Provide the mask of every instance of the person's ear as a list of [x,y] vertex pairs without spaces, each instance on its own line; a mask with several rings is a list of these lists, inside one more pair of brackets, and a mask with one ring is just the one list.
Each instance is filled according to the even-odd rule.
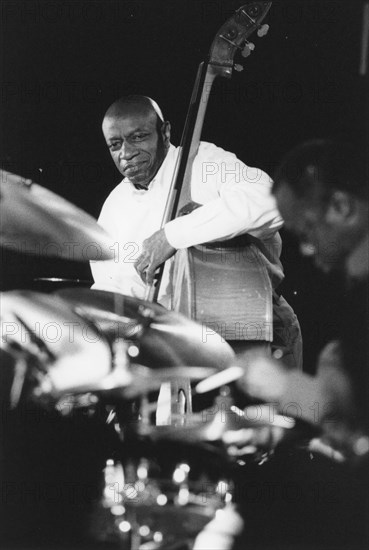
[[347,192],[341,191],[335,191],[331,196],[329,200],[329,204],[326,213],[326,220],[328,223],[338,225],[351,224],[356,218],[357,211],[355,198]]
[[162,132],[163,139],[164,145],[169,146],[171,133],[171,126],[169,121],[165,121],[162,126],[161,132]]

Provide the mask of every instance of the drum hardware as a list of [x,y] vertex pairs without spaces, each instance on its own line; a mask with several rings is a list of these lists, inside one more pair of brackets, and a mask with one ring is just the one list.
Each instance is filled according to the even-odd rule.
[[[157,422],[162,422],[159,417],[165,407],[170,407],[164,414],[166,424],[173,422],[180,424],[185,424],[186,411],[191,412],[191,403],[190,382],[197,382],[209,376],[230,362],[234,355],[230,347],[216,334],[204,345],[202,326],[185,318],[178,314],[166,310],[161,306],[115,293],[103,291],[82,289],[62,289],[57,295],[70,302],[76,313],[93,324],[111,344],[112,352],[114,356],[114,343],[117,337],[129,342],[126,351],[131,361],[130,370],[132,374],[131,383],[117,385],[111,396],[116,402],[122,398],[126,400],[141,399],[140,422],[149,426],[152,412],[157,414]],[[166,398],[150,404],[145,396],[151,392],[159,391],[163,383],[173,393],[173,401],[166,403]]]
[[[76,411],[80,412],[89,417],[91,417],[96,414],[97,406],[100,402],[99,396],[90,392],[82,394],[67,394],[65,395],[57,401],[54,407],[57,412],[61,415],[66,417],[76,413]],[[109,422],[109,415],[106,420],[107,425]]]
[[[172,424],[168,426],[155,426],[150,424],[147,395],[142,393],[140,417],[136,423],[120,426],[122,446],[121,457],[107,460],[105,468],[101,501],[95,512],[97,520],[103,521],[104,529],[94,530],[94,537],[100,541],[121,544],[131,550],[147,548],[168,548],[180,541],[192,543],[200,531],[214,516],[216,512],[232,501],[233,485],[230,475],[232,460],[227,454],[221,439],[214,434],[206,440],[200,441],[201,435],[197,429],[196,437],[188,437],[186,427],[194,425],[198,427],[204,424],[204,414],[186,414],[183,426],[183,411],[179,410],[177,417],[172,419]],[[168,367],[165,377],[173,370]],[[214,469],[218,472],[214,479]],[[161,370],[156,370],[151,377]]]
[[229,388],[224,386],[214,401],[213,406],[200,412],[187,415],[184,422],[183,417],[179,415],[180,425],[179,429],[175,426],[176,422],[171,425],[154,426],[137,424],[133,427],[139,437],[145,437],[158,444],[162,441],[168,441],[178,444],[194,445],[197,449],[208,450],[216,445],[220,454],[218,459],[222,460],[222,451],[227,453],[229,461],[239,466],[243,466],[251,463],[261,465],[272,458],[275,450],[279,445],[295,445],[299,441],[307,441],[312,435],[313,431],[306,426],[292,418],[277,413],[273,404],[262,404],[250,406],[241,411],[234,403]]
[[156,459],[156,449],[151,449],[147,456],[130,457],[121,461],[107,460],[104,472],[104,485],[101,504],[106,522],[106,510],[110,512],[110,522],[104,532],[96,533],[102,541],[129,541],[130,550],[148,547],[157,548],[167,548],[181,540],[184,542],[193,540],[201,530],[214,516],[215,512],[231,502],[233,489],[232,482],[219,475],[217,479],[211,478],[204,470],[204,464],[200,468],[197,459],[179,461],[180,453],[174,452],[175,456],[172,460],[170,450],[167,454],[167,460]]
[[335,441],[331,433],[329,438],[324,434],[316,434],[317,436],[310,439],[303,447],[311,453],[317,453],[328,458],[334,462],[341,463],[345,463],[349,462],[351,466],[353,466],[359,470],[361,467],[366,468],[369,454],[369,436],[361,430],[353,430],[347,426],[342,426],[342,430],[344,430],[346,435],[345,439],[341,438],[341,441]]
[[[67,415],[75,408],[86,407],[86,395],[92,395],[106,403],[116,404],[123,400],[141,399],[141,423],[148,423],[152,411],[146,395],[158,391],[165,382],[177,383],[180,378],[188,378],[194,383],[214,373],[214,366],[172,366],[151,368],[135,361],[144,343],[147,348],[147,357],[155,347],[155,336],[159,338],[164,347],[167,333],[173,350],[171,357],[184,349],[191,359],[199,345],[199,327],[190,321],[190,331],[187,330],[186,320],[175,314],[173,324],[169,313],[169,323],[166,310],[157,305],[157,311],[166,315],[164,324],[155,312],[135,299],[130,302],[138,313],[133,323],[128,324],[131,318],[100,310],[94,306],[86,316],[84,306],[76,306],[58,296],[28,291],[10,291],[2,294],[2,335],[8,347],[12,345],[23,352],[16,355],[22,365],[26,362],[29,368],[22,371],[31,383],[29,397],[45,407],[57,408],[62,415]],[[106,328],[98,325],[96,318],[101,319],[118,319],[120,323],[118,337],[108,338]],[[13,394],[13,407],[20,392],[19,376]],[[187,344],[193,333],[197,339],[188,353]],[[209,365],[211,361],[211,353],[207,352],[205,356]],[[150,341],[144,338],[151,330]],[[94,295],[94,291],[88,291],[88,296]],[[179,331],[183,326],[184,334]],[[177,400],[177,406],[182,406]],[[190,412],[190,402],[187,407]]]
[[[121,459],[106,463],[111,477],[105,477],[105,488],[102,502],[105,510],[110,509],[110,521],[108,531],[111,537],[115,529],[116,540],[124,541],[130,549],[150,547],[166,548],[181,540],[193,541],[206,524],[213,518],[217,510],[232,502],[234,469],[246,463],[229,455],[223,435],[233,430],[255,427],[255,423],[241,417],[227,387],[223,387],[212,409],[187,415],[185,425],[154,426],[137,422],[126,427]],[[246,460],[261,464],[268,458],[266,452],[257,454]],[[221,472],[215,481],[213,471],[214,463]],[[199,463],[204,470],[199,472]]]
[[[250,444],[247,452],[239,445],[240,452],[233,455],[229,448],[237,442],[227,440],[233,433],[242,442],[243,432],[271,427],[266,415],[251,419],[235,405],[225,381],[232,381],[242,375],[237,366],[219,372],[220,366],[210,352],[202,352],[208,365],[202,366],[194,364],[199,340],[191,343],[191,336],[199,337],[198,326],[188,326],[177,313],[173,316],[161,308],[154,311],[136,300],[130,301],[122,316],[110,311],[110,317],[94,303],[86,316],[84,305],[80,306],[61,298],[61,294],[49,295],[27,291],[13,291],[2,294],[2,322],[3,338],[9,350],[20,354],[21,366],[28,365],[26,376],[33,382],[32,399],[40,404],[52,407],[64,417],[76,410],[88,417],[93,416],[97,406],[102,405],[107,417],[106,422],[113,425],[120,435],[113,461],[106,464],[101,499],[94,517],[105,524],[95,536],[106,541],[116,541],[132,550],[146,547],[167,548],[181,540],[192,541],[218,510],[232,501],[234,469],[251,462],[261,464],[273,454]],[[177,413],[171,413],[171,425],[155,426],[149,424],[154,404],[149,403],[148,394],[158,390],[163,382],[174,381],[182,377],[189,378],[200,395],[221,385],[220,393],[211,408],[198,413],[183,410],[183,404],[178,395],[170,397],[167,401],[178,405]],[[145,344],[149,352],[155,348],[145,340],[150,332],[163,338],[179,356],[185,350],[191,360],[190,365],[173,363],[163,367],[158,363],[153,367],[135,362]],[[125,403],[131,399],[140,399],[140,409],[136,423],[131,422],[126,425],[118,420],[114,408],[117,403]],[[96,317],[120,322],[125,334],[107,338],[105,329],[98,328]],[[276,414],[275,426],[284,432],[292,431],[293,423]],[[54,339],[42,331],[42,324],[64,328]],[[11,334],[6,324],[15,321],[18,331]],[[137,310],[131,327],[125,327],[132,320],[130,308]],[[21,395],[17,381],[15,397]],[[73,338],[70,338],[70,327],[74,327]],[[39,331],[35,330],[35,321],[40,324]],[[88,291],[88,295],[94,296],[95,291]],[[22,338],[25,333],[27,337],[25,344]],[[217,349],[218,342],[210,348]],[[214,469],[221,470],[216,476]]]
[[13,365],[13,371],[14,373],[10,388],[9,395],[9,405],[10,409],[15,409],[18,405],[20,401],[21,395],[23,391],[29,362],[27,354],[21,351],[14,346],[8,345],[3,349],[10,355],[14,362]]
[[[13,334],[7,334],[6,328],[4,332],[4,321],[1,325],[1,348],[10,355],[13,361],[13,368],[14,374],[9,395],[9,401],[10,409],[15,409],[18,405],[26,383],[29,379],[33,388],[41,382],[42,378],[47,372],[46,365],[54,358],[53,355],[41,339],[32,331],[25,321],[21,319],[18,315],[14,314],[13,319],[21,329]],[[22,339],[26,333],[30,336],[27,340]]]
[[192,395],[190,378],[184,376],[185,370],[186,369],[182,368],[183,376],[175,376],[171,375],[169,378],[170,382],[163,382],[160,388],[157,404],[156,413],[156,425],[168,425],[177,426],[186,425],[187,417],[192,414]]
[[242,367],[238,366],[229,366],[229,367],[220,372],[213,375],[205,379],[197,384],[195,390],[197,394],[207,393],[208,392],[220,388],[220,387],[235,381],[242,377],[245,371]]

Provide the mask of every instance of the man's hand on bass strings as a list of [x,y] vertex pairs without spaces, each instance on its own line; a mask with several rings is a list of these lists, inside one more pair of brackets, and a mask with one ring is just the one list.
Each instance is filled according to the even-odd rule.
[[141,254],[135,263],[135,269],[145,283],[151,285],[153,282],[156,269],[165,261],[175,254],[176,250],[169,243],[166,237],[164,229],[160,229],[154,233],[148,238],[143,241],[142,250]]

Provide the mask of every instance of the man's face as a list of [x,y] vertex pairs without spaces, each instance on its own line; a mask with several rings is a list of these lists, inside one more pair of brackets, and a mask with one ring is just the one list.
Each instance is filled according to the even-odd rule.
[[163,122],[162,131],[158,133],[157,122],[157,114],[149,112],[143,112],[137,109],[128,110],[117,117],[106,117],[103,122],[103,130],[104,136],[114,162],[120,173],[135,185],[139,185],[147,188],[159,169],[165,157],[170,136],[169,127]]
[[305,256],[309,256],[313,257],[316,264],[319,268],[326,272],[341,267],[347,253],[346,246],[346,241],[342,233],[342,229],[337,218],[329,205],[325,207],[303,198],[297,197],[289,185],[285,183],[281,183],[277,189],[275,195],[278,205],[279,210],[285,222],[285,228],[294,233],[299,240],[300,244],[300,252]]

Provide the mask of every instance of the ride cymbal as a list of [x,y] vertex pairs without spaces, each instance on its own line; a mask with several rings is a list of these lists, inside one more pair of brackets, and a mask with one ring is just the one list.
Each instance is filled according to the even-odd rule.
[[113,259],[112,240],[106,232],[93,217],[58,195],[30,180],[0,169],[0,245],[19,252],[38,256],[57,257],[75,261],[106,260]]

